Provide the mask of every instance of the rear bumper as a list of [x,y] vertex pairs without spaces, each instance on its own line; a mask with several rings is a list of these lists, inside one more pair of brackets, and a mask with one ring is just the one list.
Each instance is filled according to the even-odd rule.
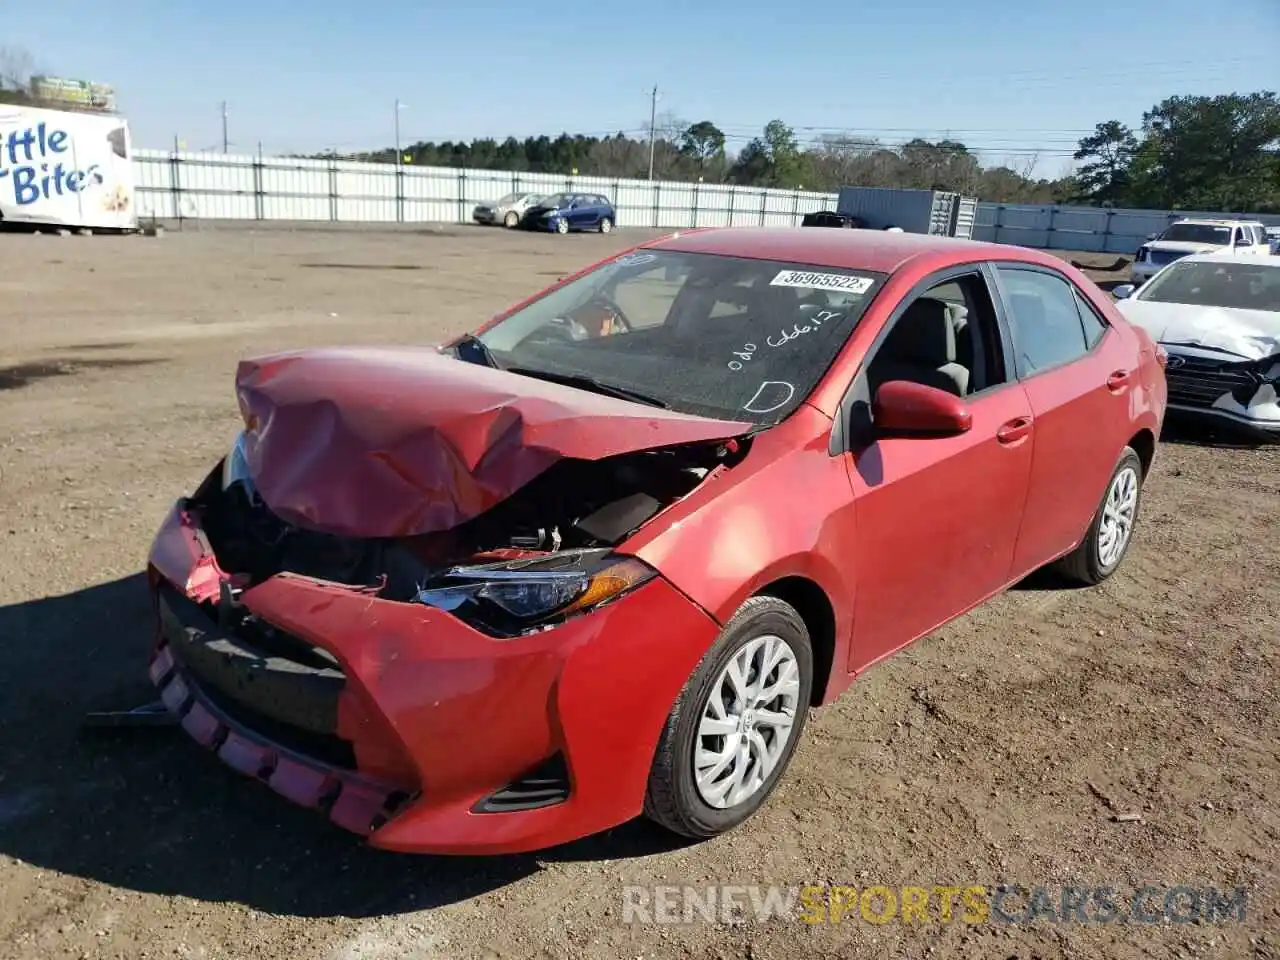
[[[288,664],[272,673],[272,655],[219,628],[218,598],[232,578],[222,571],[194,517],[179,503],[165,520],[151,552],[149,568],[159,625],[150,676],[188,734],[232,767],[388,850],[450,854],[492,854],[542,849],[606,829],[639,815],[657,739],[675,698],[719,629],[711,618],[660,578],[588,616],[517,640],[493,640],[442,611],[379,598],[363,590],[282,573],[242,592],[237,601],[261,622],[331,656],[335,667],[304,670]],[[495,796],[517,795],[524,778],[549,766],[562,770],[559,786],[540,779],[541,796],[552,801],[534,809],[493,806]]]

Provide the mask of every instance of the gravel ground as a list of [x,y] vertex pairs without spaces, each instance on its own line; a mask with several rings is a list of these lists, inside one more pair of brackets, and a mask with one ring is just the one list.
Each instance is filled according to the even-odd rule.
[[[435,342],[639,235],[548,237],[453,227],[399,231],[190,230],[158,239],[0,236],[0,782],[0,958],[260,958],[274,960],[388,960],[392,958],[852,957],[1139,958],[1280,956],[1280,768],[1276,639],[1280,634],[1280,451],[1182,438],[1161,446],[1134,548],[1122,572],[1097,590],[1059,590],[1051,581],[1023,584],[872,671],[837,703],[816,714],[784,785],[753,823],[702,846],[675,846],[641,822],[543,855],[476,860],[382,855],[232,773],[170,729],[90,736],[78,728],[86,710],[134,706],[150,694],[143,672],[150,620],[140,570],[153,531],[173,497],[191,489],[226,448],[237,426],[231,375],[240,356],[308,344]],[[948,922],[872,924],[855,909],[842,922],[624,923],[623,898],[627,885],[958,886],[1007,882],[1060,891],[1063,884],[1115,887],[1121,899],[1140,885],[1176,886],[1247,888],[1246,918],[1216,923],[978,923]]]

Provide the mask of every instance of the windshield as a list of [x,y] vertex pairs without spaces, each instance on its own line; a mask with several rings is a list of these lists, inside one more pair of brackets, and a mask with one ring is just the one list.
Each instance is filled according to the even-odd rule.
[[792,412],[817,384],[884,281],[884,273],[714,255],[642,250],[613,259],[513,313],[478,337],[499,365],[536,375],[591,378],[603,386],[647,396],[659,404],[681,412],[766,425],[776,423]]
[[521,192],[516,192],[505,195],[497,201],[497,205],[502,206],[507,206],[512,205],[531,195]]
[[1140,290],[1136,298],[1145,301],[1271,311],[1280,311],[1280,267],[1255,263],[1237,262],[1181,261],[1165,269]]
[[1157,239],[1161,241],[1192,242],[1197,243],[1227,245],[1230,241],[1231,227],[1207,224],[1181,223],[1170,226]]

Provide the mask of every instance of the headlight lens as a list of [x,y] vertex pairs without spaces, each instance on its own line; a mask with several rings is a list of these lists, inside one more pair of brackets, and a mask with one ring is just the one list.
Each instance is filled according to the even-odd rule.
[[616,555],[607,550],[568,550],[538,558],[452,568],[420,590],[415,599],[420,603],[453,612],[462,619],[494,635],[512,637],[542,625],[554,625],[571,616],[584,613],[618,597],[653,578],[656,572],[636,558]]
[[252,489],[252,482],[249,472],[245,448],[245,437],[242,431],[237,436],[223,463],[222,478],[222,490],[226,490],[236,483],[242,482],[248,491]]

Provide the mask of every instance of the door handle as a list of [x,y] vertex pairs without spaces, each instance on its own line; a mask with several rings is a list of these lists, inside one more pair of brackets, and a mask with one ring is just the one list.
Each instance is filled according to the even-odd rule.
[[1113,392],[1119,392],[1127,386],[1131,375],[1130,371],[1126,370],[1116,370],[1106,380],[1107,388]]
[[997,440],[1003,444],[1010,444],[1023,438],[1030,433],[1032,426],[1032,419],[1028,417],[1018,417],[1002,425],[997,432]]

